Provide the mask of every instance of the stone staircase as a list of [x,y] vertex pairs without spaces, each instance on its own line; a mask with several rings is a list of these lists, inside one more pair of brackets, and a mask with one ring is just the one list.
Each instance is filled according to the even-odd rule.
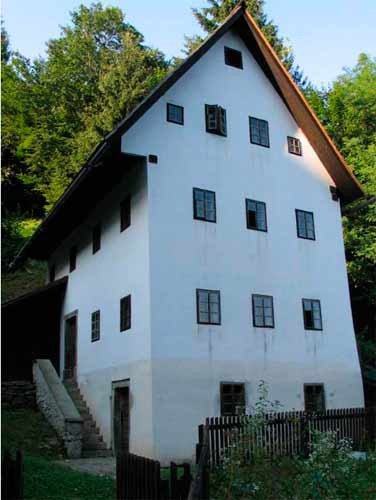
[[83,429],[82,454],[82,458],[87,458],[108,457],[112,456],[112,450],[108,449],[105,443],[85,401],[80,391],[78,384],[73,380],[65,380],[64,385],[79,413],[84,422]]

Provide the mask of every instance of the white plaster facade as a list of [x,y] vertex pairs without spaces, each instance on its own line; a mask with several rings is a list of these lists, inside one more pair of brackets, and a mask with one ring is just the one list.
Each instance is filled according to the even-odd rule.
[[[122,136],[122,151],[129,154],[158,156],[158,164],[137,161],[126,181],[114,189],[51,257],[58,278],[69,273],[68,258],[70,245],[78,243],[77,269],[70,274],[62,316],[78,310],[78,383],[109,446],[112,439],[112,382],[130,379],[131,400],[130,447],[132,452],[167,461],[192,458],[197,437],[197,427],[205,417],[220,414],[220,381],[245,382],[247,403],[255,402],[257,384],[262,378],[269,384],[271,399],[278,399],[285,409],[303,409],[303,383],[324,383],[327,408],[363,406],[363,391],[351,313],[341,224],[340,205],[331,198],[328,187],[335,184],[278,94],[238,35],[229,31]],[[221,291],[221,326],[198,325],[196,315],[196,288],[216,289]],[[194,220],[192,210],[192,187],[216,191],[217,223]],[[251,296],[254,292],[274,297],[275,328],[254,328],[252,320]],[[246,230],[245,198],[266,202],[268,232]],[[227,111],[227,138],[206,133],[204,104],[218,104]],[[306,331],[303,322],[301,298],[320,299],[324,331]],[[249,115],[269,121],[270,149],[250,144],[248,119]],[[295,208],[314,212],[316,241],[297,238]],[[132,297],[132,328],[124,333],[119,331],[119,300],[129,293]],[[124,233],[119,230],[119,204],[127,193],[131,193],[131,225]],[[244,70],[224,65],[223,51],[225,45],[242,51]],[[166,102],[184,106],[184,127],[166,121]],[[101,337],[99,342],[91,342],[91,312],[101,310]],[[91,228],[99,220],[102,224],[102,243],[100,251],[92,255]],[[303,157],[288,154],[287,135],[300,138],[303,148]],[[61,352],[64,364],[64,331],[62,318]]]

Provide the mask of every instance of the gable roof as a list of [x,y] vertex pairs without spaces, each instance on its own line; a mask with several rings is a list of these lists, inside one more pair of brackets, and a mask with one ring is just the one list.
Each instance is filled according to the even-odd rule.
[[[84,206],[76,201],[88,195],[88,186],[95,186],[96,196],[100,196],[101,181],[106,179],[105,186],[109,190],[109,182],[108,178],[111,173],[106,164],[106,169],[100,168],[107,159],[119,160],[121,156],[120,145],[122,135],[131,127],[214,45],[219,38],[231,28],[236,30],[288,108],[300,128],[301,128],[339,190],[343,202],[348,203],[364,195],[362,188],[301,92],[280,60],[263,33],[245,7],[245,1],[240,1],[224,21],[178,68],[167,76],[150,94],[111,131],[97,147],[62,196],[17,257],[15,262],[22,258],[46,258],[68,234],[98,200],[92,197]],[[68,214],[74,214],[74,221],[68,222]],[[57,231],[52,228],[57,225],[65,230]],[[119,172],[114,169],[118,180]],[[102,173],[106,170],[106,176]]]

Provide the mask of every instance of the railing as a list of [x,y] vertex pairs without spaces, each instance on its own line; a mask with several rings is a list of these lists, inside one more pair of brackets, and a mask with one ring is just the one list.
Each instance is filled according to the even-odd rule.
[[336,409],[314,414],[299,411],[273,413],[264,415],[260,421],[258,417],[248,415],[206,418],[206,426],[199,426],[199,446],[204,444],[204,427],[208,431],[208,462],[211,467],[221,464],[225,450],[230,450],[231,446],[242,447],[244,457],[249,458],[257,451],[261,451],[268,457],[280,455],[296,455],[307,456],[311,442],[313,430],[336,432],[338,439],[345,438],[351,439],[355,450],[361,450],[375,446],[376,415],[375,410],[366,410],[362,408],[352,408],[348,409]]

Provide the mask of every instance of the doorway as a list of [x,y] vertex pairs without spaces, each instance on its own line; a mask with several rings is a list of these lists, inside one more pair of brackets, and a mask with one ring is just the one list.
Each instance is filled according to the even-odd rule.
[[113,388],[114,399],[113,414],[114,449],[115,454],[120,453],[129,453],[130,419],[130,394],[129,381],[118,386],[117,383]]
[[76,313],[66,318],[65,323],[65,338],[64,371],[63,375],[65,380],[72,379],[76,379],[77,353],[77,315]]

